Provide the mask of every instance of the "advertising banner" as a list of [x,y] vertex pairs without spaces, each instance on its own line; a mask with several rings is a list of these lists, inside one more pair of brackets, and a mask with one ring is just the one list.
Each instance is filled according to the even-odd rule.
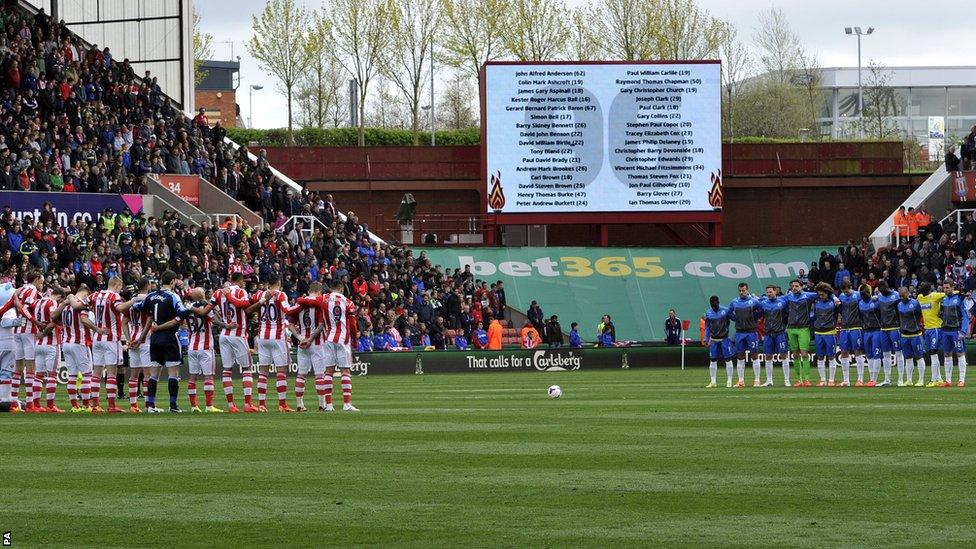
[[721,208],[721,67],[718,61],[666,62],[488,62],[484,69],[484,144],[487,211],[503,213],[712,211]]
[[199,206],[200,198],[200,178],[196,175],[182,175],[164,174],[159,176],[160,183],[187,202],[194,206]]
[[112,208],[115,213],[120,213],[126,206],[135,214],[143,209],[143,195],[131,194],[122,195],[116,194],[83,193],[0,191],[0,207],[10,206],[18,219],[22,219],[26,214],[38,219],[45,202],[51,203],[59,225],[66,226],[73,220],[83,220],[87,222],[97,219],[106,208]]
[[533,299],[538,301],[546,317],[556,314],[565,331],[572,322],[579,322],[583,341],[595,341],[597,325],[604,313],[612,316],[618,340],[664,340],[664,321],[669,309],[675,309],[679,318],[692,320],[692,331],[687,337],[698,340],[698,320],[708,305],[709,296],[716,294],[724,305],[737,296],[737,284],[747,282],[752,293],[762,294],[768,282],[785,286],[818,259],[821,250],[836,252],[836,244],[820,247],[724,248],[604,248],[594,247],[536,248],[419,248],[415,254],[425,251],[435,265],[453,269],[470,265],[475,278],[490,282],[503,281],[508,305],[525,312]]
[[972,171],[965,172],[959,171],[950,173],[950,190],[952,202],[969,202],[976,201],[976,172]]

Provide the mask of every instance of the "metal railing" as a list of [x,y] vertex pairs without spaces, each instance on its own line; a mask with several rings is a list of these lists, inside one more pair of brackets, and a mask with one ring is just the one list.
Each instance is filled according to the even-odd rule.
[[429,214],[416,216],[412,222],[408,222],[377,216],[377,231],[388,241],[398,242],[406,245],[451,246],[477,246],[484,245],[488,222],[488,215]]
[[967,209],[957,209],[951,212],[940,220],[939,223],[942,224],[951,217],[955,217],[955,220],[957,225],[957,229],[956,231],[958,240],[962,241],[962,213],[971,213],[976,212],[976,208],[969,208]]

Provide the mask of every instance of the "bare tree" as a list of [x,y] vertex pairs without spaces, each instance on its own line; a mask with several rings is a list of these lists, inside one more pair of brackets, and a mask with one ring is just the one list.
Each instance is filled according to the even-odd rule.
[[503,40],[506,49],[519,61],[547,61],[555,59],[564,51],[571,34],[571,17],[570,12],[562,0],[512,0]]
[[331,42],[349,74],[358,81],[359,94],[359,129],[358,142],[361,147],[365,145],[365,113],[370,81],[378,74],[382,57],[393,41],[393,35],[390,31],[391,24],[392,6],[390,0],[331,0]]
[[868,63],[868,72],[866,81],[862,89],[862,94],[864,106],[860,121],[861,129],[864,134],[881,139],[887,139],[900,135],[900,130],[892,117],[900,115],[898,102],[893,89],[889,84],[893,74],[882,64],[873,60]]
[[410,115],[410,125],[414,145],[420,145],[420,113],[425,89],[430,83],[429,65],[435,37],[438,27],[438,0],[394,0],[392,4],[391,23],[391,31],[394,36],[392,46],[383,58],[381,72],[402,94]]
[[601,0],[599,4],[588,8],[588,16],[593,34],[602,41],[604,51],[609,57],[624,60],[638,60],[654,58],[658,48],[656,31],[661,21],[660,0]]
[[194,68],[194,84],[199,85],[206,76],[207,72],[201,69],[201,62],[210,58],[213,54],[212,48],[213,40],[212,34],[208,33],[203,33],[200,28],[201,19],[196,9],[192,9],[193,44]]
[[392,128],[401,129],[406,127],[410,118],[405,100],[398,92],[395,86],[391,85],[390,81],[385,78],[377,78],[375,91],[370,98],[370,103],[366,112],[366,121],[370,127],[379,128]]
[[798,36],[792,28],[784,12],[778,8],[771,8],[759,15],[759,30],[755,36],[754,41],[758,50],[759,60],[765,70],[782,84],[790,83],[793,71],[797,68],[797,61],[801,53],[802,47]]
[[287,98],[288,124],[288,142],[293,144],[293,91],[298,80],[308,69],[310,61],[308,38],[310,23],[310,16],[305,8],[297,4],[295,0],[268,0],[261,14],[252,16],[253,35],[246,45],[248,50],[259,62],[262,68],[276,77]]
[[718,53],[725,26],[721,21],[713,17],[696,5],[695,0],[661,0],[659,5],[660,13],[660,24],[657,28],[657,48],[658,58],[671,60],[696,59],[713,59]]
[[442,62],[449,66],[463,70],[480,82],[480,69],[484,63],[502,58],[504,54],[503,34],[508,30],[504,27],[507,23],[506,14],[510,8],[510,0],[441,0],[441,13],[444,20],[441,34]]
[[469,77],[466,72],[456,70],[451,79],[447,82],[446,89],[439,95],[440,101],[437,108],[438,125],[450,129],[464,129],[477,124],[475,111],[472,105],[472,98],[476,96],[471,87]]
[[566,57],[570,60],[596,60],[602,57],[602,42],[592,31],[590,19],[591,12],[586,6],[577,8],[572,11],[569,31],[570,33],[566,48]]
[[305,127],[337,127],[339,123],[335,116],[336,112],[344,112],[346,103],[342,94],[345,72],[335,56],[329,39],[330,35],[329,27],[331,23],[323,9],[314,15],[312,28],[309,34],[308,46],[311,60],[309,70],[299,78],[296,91],[299,124]]
[[735,105],[739,98],[744,79],[751,69],[752,60],[749,51],[739,39],[737,29],[729,23],[723,23],[722,34],[719,44],[719,55],[722,62],[722,70],[723,102],[725,106],[725,134],[733,140],[735,135],[734,117]]

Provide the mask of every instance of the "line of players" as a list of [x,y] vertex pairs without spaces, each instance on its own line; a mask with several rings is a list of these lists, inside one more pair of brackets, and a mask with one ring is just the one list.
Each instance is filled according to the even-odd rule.
[[[243,380],[244,413],[267,412],[267,385],[270,372],[274,371],[280,412],[305,411],[304,397],[306,376],[313,373],[320,411],[333,412],[332,383],[337,370],[341,376],[343,411],[359,411],[351,402],[351,341],[355,341],[355,311],[352,302],[343,295],[341,282],[334,284],[326,294],[320,282],[311,284],[308,295],[290,306],[277,278],[270,281],[265,289],[248,296],[240,273],[232,275],[228,284],[208,297],[202,287],[185,290],[174,272],[166,271],[157,285],[149,279],[141,279],[135,297],[122,299],[122,280],[116,277],[109,280],[106,290],[91,292],[84,284],[74,293],[56,286],[45,291],[43,277],[35,271],[27,275],[27,283],[15,291],[3,319],[12,326],[12,347],[16,363],[13,375],[0,376],[0,388],[12,396],[11,412],[64,412],[56,406],[57,370],[63,356],[68,376],[67,390],[72,412],[119,413],[126,411],[117,404],[124,351],[129,357],[128,395],[130,412],[138,413],[137,396],[140,370],[146,380],[145,411],[152,414],[166,411],[155,406],[158,380],[165,369],[169,394],[169,411],[178,413],[179,369],[183,359],[177,331],[185,324],[189,333],[187,390],[192,412],[224,412],[213,405],[215,364],[213,326],[219,327],[219,345],[222,363],[222,385],[230,413],[240,412],[234,398],[233,367],[239,366]],[[287,368],[290,363],[289,343],[290,333],[298,337],[298,372],[294,389],[297,407],[293,410],[287,403]],[[258,329],[255,340],[258,353],[257,402],[253,402],[254,377],[247,335],[248,316],[257,313]],[[205,408],[200,409],[197,389],[202,377]],[[20,380],[24,381],[26,406],[19,406]],[[105,379],[106,410],[101,407],[102,380]],[[181,292],[193,302],[185,306]],[[82,378],[80,390],[74,380]]]
[[[762,298],[751,295],[747,283],[738,284],[739,296],[723,308],[717,296],[710,296],[709,309],[705,311],[705,336],[710,358],[710,389],[717,386],[717,362],[726,360],[727,387],[744,387],[747,355],[752,361],[755,387],[773,386],[774,361],[782,364],[785,386],[791,386],[790,363],[795,364],[798,378],[793,387],[811,387],[811,350],[816,361],[820,387],[851,386],[850,367],[853,359],[858,374],[854,387],[890,386],[892,365],[897,367],[898,387],[952,387],[954,364],[959,366],[958,387],[964,387],[966,375],[965,330],[969,323],[963,295],[957,292],[952,281],[945,281],[942,292],[936,292],[928,282],[920,284],[917,299],[904,286],[895,292],[882,280],[873,292],[870,286],[862,285],[857,292],[846,281],[837,295],[827,283],[817,284],[814,292],[804,291],[798,280],[793,280],[785,296],[777,285],[768,285]],[[764,318],[765,333],[760,344],[757,334],[757,320]],[[925,383],[926,357],[930,364],[931,382]],[[839,384],[834,382],[839,363],[843,378]],[[733,383],[733,359],[737,359],[737,381]],[[761,381],[761,357],[765,363],[765,381]],[[734,322],[734,339],[728,332]],[[885,378],[878,382],[881,370]],[[868,380],[863,379],[867,368]]]

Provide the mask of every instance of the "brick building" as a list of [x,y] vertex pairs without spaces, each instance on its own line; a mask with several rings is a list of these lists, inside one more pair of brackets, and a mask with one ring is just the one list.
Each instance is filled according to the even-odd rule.
[[201,62],[201,69],[205,74],[202,81],[195,87],[195,104],[197,109],[205,108],[208,117],[212,124],[219,120],[224,127],[237,127],[240,113],[240,108],[236,101],[236,89],[239,84],[238,74],[240,67],[239,61],[217,61],[209,60]]

